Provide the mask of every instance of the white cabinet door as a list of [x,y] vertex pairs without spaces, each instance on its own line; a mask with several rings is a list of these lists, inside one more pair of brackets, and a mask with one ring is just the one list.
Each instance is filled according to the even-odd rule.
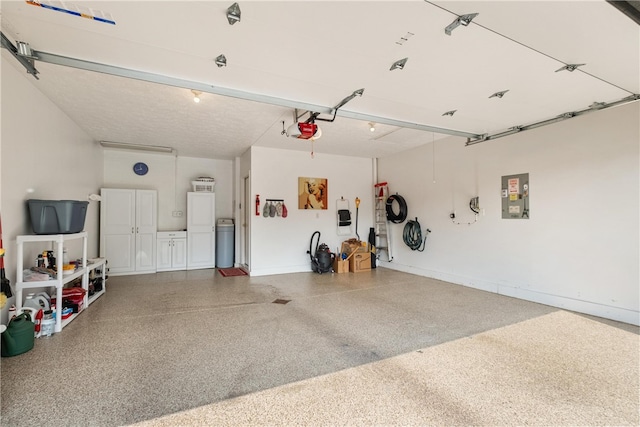
[[187,269],[215,268],[215,193],[199,192],[188,192],[187,209]]
[[157,190],[116,189],[102,189],[101,191],[100,226],[100,256],[107,259],[108,271],[113,274],[123,273],[156,272],[156,251],[157,211]]
[[180,231],[164,232],[157,232],[157,271],[164,271],[185,270],[187,257],[186,256],[187,251],[186,240],[186,232]]
[[185,270],[187,263],[187,238],[174,238],[172,241],[172,267],[177,270]]
[[101,225],[100,256],[108,260],[109,272],[114,273],[129,272],[135,270],[135,247],[136,243],[135,224],[135,190],[117,189],[101,189],[100,227]]
[[172,265],[172,238],[157,238],[157,271],[167,271],[171,269]]
[[153,190],[136,190],[136,209],[135,213],[136,219],[136,271],[156,271],[156,252],[157,212],[157,191]]

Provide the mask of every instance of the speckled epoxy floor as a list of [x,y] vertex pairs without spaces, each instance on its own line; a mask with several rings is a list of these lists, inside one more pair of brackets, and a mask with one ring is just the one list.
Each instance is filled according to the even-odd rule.
[[[328,274],[302,273],[261,277],[221,277],[214,269],[109,278],[106,294],[57,335],[37,340],[34,350],[20,356],[2,359],[2,426],[44,425],[228,425],[638,425],[638,328],[588,318],[553,308],[378,267],[369,273]],[[276,299],[292,300],[286,304],[273,304]]]

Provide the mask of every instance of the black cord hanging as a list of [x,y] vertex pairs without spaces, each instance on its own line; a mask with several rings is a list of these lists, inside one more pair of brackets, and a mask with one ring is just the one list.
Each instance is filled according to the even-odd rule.
[[[406,220],[407,214],[407,205],[405,200],[401,195],[396,194],[388,197],[385,204],[386,206],[386,215],[388,220],[393,223],[401,223]],[[398,204],[399,210],[398,214],[395,213],[393,209],[393,203],[395,200]]]

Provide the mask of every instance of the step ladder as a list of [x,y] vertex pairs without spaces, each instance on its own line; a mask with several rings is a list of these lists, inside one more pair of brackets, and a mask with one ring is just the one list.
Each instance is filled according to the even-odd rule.
[[389,193],[387,182],[382,182],[374,185],[375,215],[374,214],[375,226],[375,251],[376,259],[381,260],[381,255],[383,251],[386,255],[386,261],[391,262],[393,259],[391,248],[391,237],[389,223],[386,213],[386,204]]

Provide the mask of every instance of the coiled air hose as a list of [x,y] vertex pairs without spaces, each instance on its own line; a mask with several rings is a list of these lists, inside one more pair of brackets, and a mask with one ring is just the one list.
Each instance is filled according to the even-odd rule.
[[[427,236],[426,233],[423,241],[422,234],[420,225],[417,219],[413,220],[409,220],[405,226],[403,232],[403,240],[406,245],[412,250],[416,250],[420,252],[424,251]],[[427,234],[431,232],[429,229],[424,230]]]
[[[407,205],[405,200],[401,195],[396,194],[388,197],[386,201],[386,215],[388,220],[393,223],[401,223],[406,220],[407,214]],[[396,214],[393,209],[393,203],[395,200],[398,204],[400,213]]]

